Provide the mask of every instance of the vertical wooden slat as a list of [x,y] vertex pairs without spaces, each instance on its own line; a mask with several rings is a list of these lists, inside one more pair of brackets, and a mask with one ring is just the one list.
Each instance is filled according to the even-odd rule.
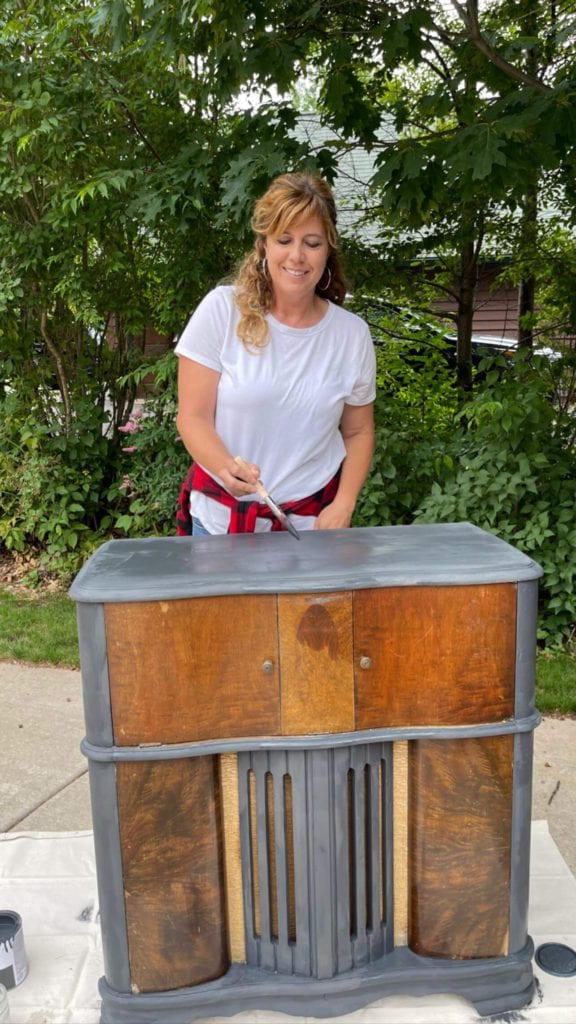
[[513,736],[503,735],[462,740],[416,741],[411,743],[409,781],[410,792],[409,839],[411,874],[409,922],[409,946],[419,954],[463,959],[506,955],[508,951],[513,754]]
[[238,780],[238,758],[236,754],[221,754],[219,760],[223,827],[226,892],[226,911],[230,957],[232,962],[241,963],[246,961],[245,923],[243,903]]
[[286,846],[286,875],[288,899],[288,938],[290,943],[296,943],[297,939],[296,926],[296,900],[295,867],[294,818],[294,799],[293,784],[288,761],[288,755],[286,754],[285,774],[283,781],[284,814]]
[[369,951],[371,961],[382,955],[384,951],[381,910],[382,877],[384,852],[381,843],[382,838],[381,817],[381,751],[380,744],[368,749],[370,759],[369,763],[370,783],[370,826],[368,846],[368,854],[370,862],[370,889],[369,893],[370,909],[370,928],[368,937]]
[[393,886],[394,911],[393,916],[394,946],[405,946],[408,940],[408,742],[398,741],[393,744]]
[[335,788],[334,799],[334,817],[336,852],[335,859],[337,904],[336,909],[337,918],[336,937],[337,968],[340,973],[352,969],[352,953],[350,907],[349,834],[348,796],[347,776],[350,765],[350,747],[334,749],[334,764],[335,776],[339,783]]
[[311,959],[314,976],[320,979],[333,977],[335,970],[335,959],[334,938],[336,917],[333,852],[333,773],[332,752],[327,748],[308,751],[306,756],[308,792],[309,885],[312,955]]
[[269,848],[268,843],[269,830],[267,807],[267,787],[266,772],[268,765],[268,757],[267,752],[260,752],[252,754],[256,783],[256,814],[258,845],[257,857],[258,861],[261,933],[260,946],[260,965],[271,970],[275,969],[275,957],[272,939],[272,925],[271,902]]
[[288,879],[289,865],[289,850],[292,845],[288,838],[288,829],[286,819],[285,795],[286,755],[284,751],[270,753],[270,762],[273,772],[274,808],[273,836],[275,848],[276,882],[276,904],[278,943],[277,952],[277,967],[281,973],[292,973],[292,950],[290,946],[290,916],[293,916],[294,910],[290,908],[290,896]]
[[257,871],[256,838],[256,827],[252,820],[254,797],[251,784],[253,773],[250,766],[251,760],[250,754],[244,753],[238,755],[238,779],[242,868],[242,882],[245,928],[246,956],[249,963],[254,964],[258,963],[258,950],[259,920],[256,920],[256,909],[258,902],[258,884],[254,876]]
[[309,843],[307,809],[307,783],[304,758],[298,751],[294,757],[288,754],[289,773],[292,779],[293,809],[293,826],[294,846],[296,854],[294,868],[295,893],[296,899],[295,912],[297,941],[294,950],[294,970],[296,974],[311,976],[311,949],[310,920],[311,910],[308,899],[310,866],[309,865]]
[[224,901],[222,838],[216,756],[149,762],[120,762],[117,767],[117,788],[129,955],[133,992],[160,991],[203,983],[221,976],[229,966]]
[[367,889],[366,884],[366,860],[367,856],[366,841],[366,800],[365,779],[366,747],[361,746],[352,748],[351,762],[354,773],[353,797],[354,801],[353,812],[353,823],[355,854],[355,893],[356,915],[356,933],[353,944],[355,966],[359,966],[367,962],[366,914]]

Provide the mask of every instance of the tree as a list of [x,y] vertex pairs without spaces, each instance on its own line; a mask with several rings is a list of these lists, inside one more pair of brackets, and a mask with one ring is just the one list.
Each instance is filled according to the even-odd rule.
[[[332,154],[325,143],[316,154],[320,166],[333,173],[341,142],[364,145],[377,155],[377,170],[372,181],[377,197],[369,216],[385,218],[395,231],[411,232],[409,252],[414,252],[415,232],[425,231],[426,247],[440,257],[449,251],[455,266],[460,383],[470,386],[470,330],[474,285],[483,239],[499,208],[527,213],[521,221],[525,248],[530,244],[534,202],[543,173],[557,174],[570,190],[574,160],[575,35],[568,11],[561,14],[553,0],[486,2],[480,14],[477,2],[424,4],[411,0],[344,4],[335,0],[235,4],[233,10],[221,0],[171,4],[107,1],[100,6],[103,17],[134,16],[146,38],[164,37],[168,49],[192,55],[204,47],[213,81],[225,82],[229,100],[243,88],[286,91],[304,70],[319,79],[318,109],[338,134]],[[224,181],[223,208],[250,202],[262,160],[255,159],[253,145],[238,156]],[[394,118],[398,140],[382,140],[378,130],[389,116]],[[534,300],[530,296],[520,309],[530,311]],[[445,278],[438,277],[437,286],[446,288]]]
[[[145,325],[173,336],[201,295],[231,270],[246,242],[252,201],[281,170],[308,167],[334,180],[340,153],[362,146],[375,158],[365,216],[380,244],[347,243],[358,291],[389,289],[398,300],[412,303],[417,280],[420,306],[450,295],[457,326],[460,390],[470,386],[469,340],[477,269],[482,256],[504,238],[511,258],[506,272],[525,289],[525,330],[548,313],[532,309],[531,282],[544,279],[549,314],[576,325],[568,267],[574,265],[569,229],[575,220],[575,34],[569,13],[550,0],[489,0],[479,9],[474,2],[295,0],[114,0],[63,0],[56,11],[49,0],[7,0],[0,15],[0,224],[2,275],[0,286],[0,358],[5,381],[4,434],[0,442],[0,540],[21,545],[33,538],[73,546],[81,529],[108,530],[118,513],[117,498],[126,469],[120,430],[129,416]],[[304,75],[317,84],[316,107],[327,132],[317,146],[297,137],[294,89]],[[545,233],[538,217],[547,190],[554,195],[566,222]],[[545,269],[552,264],[560,269],[556,279]],[[144,450],[140,462],[142,476],[148,469]]]
[[[112,525],[108,495],[123,468],[121,429],[128,419],[135,392],[133,370],[143,359],[139,339],[148,325],[170,336],[177,332],[204,291],[229,272],[241,249],[242,232],[220,201],[224,176],[237,153],[247,154],[252,123],[246,113],[227,104],[228,85],[216,89],[202,39],[191,58],[172,53],[163,38],[140,37],[135,23],[126,24],[126,39],[118,46],[99,16],[97,3],[65,1],[56,10],[50,0],[8,0],[0,14],[0,229],[2,278],[0,284],[0,380],[7,382],[3,389],[3,435],[0,441],[0,540],[19,549],[36,539],[57,556]],[[276,141],[296,155],[303,147],[287,139],[283,119],[293,115],[279,107],[277,116],[261,115],[262,166],[284,165]]]
[[[65,435],[71,431],[76,397],[84,392],[91,372],[102,409],[105,391],[111,398],[117,427],[128,416],[130,399],[115,384],[139,355],[133,340],[148,323],[167,333],[174,330],[203,288],[206,273],[222,274],[231,255],[227,247],[217,244],[209,227],[216,186],[209,159],[210,133],[206,119],[200,121],[181,107],[179,77],[155,52],[153,61],[136,40],[119,52],[95,37],[90,8],[71,3],[61,4],[56,18],[52,3],[6,4],[3,9],[0,39],[1,54],[2,187],[0,204],[3,263],[1,309],[2,347],[10,375],[22,377],[36,365],[30,381],[43,383],[53,374],[62,401],[58,406]],[[181,157],[176,168],[165,155],[176,149]],[[197,234],[205,239],[202,247],[192,247],[189,239]],[[39,403],[40,412],[50,416],[53,409]]]

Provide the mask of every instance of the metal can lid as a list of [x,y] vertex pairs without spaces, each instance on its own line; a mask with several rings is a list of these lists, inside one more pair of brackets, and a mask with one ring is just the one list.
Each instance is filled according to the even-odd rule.
[[557,976],[568,977],[576,975],[576,951],[566,945],[559,943],[544,943],[537,948],[535,954],[535,961],[546,972]]

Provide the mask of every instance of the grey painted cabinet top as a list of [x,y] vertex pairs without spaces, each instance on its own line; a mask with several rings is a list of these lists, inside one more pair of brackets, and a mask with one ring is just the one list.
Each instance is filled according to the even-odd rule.
[[303,532],[299,542],[284,532],[203,537],[171,537],[118,540],[107,542],[88,559],[73,583],[69,595],[78,602],[99,603],[166,600],[228,594],[314,592],[405,586],[457,585],[528,581],[543,575],[540,566],[517,549],[469,523],[455,523]]

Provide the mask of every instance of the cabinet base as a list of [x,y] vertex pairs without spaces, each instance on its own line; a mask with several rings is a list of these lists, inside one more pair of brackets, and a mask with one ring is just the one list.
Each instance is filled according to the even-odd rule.
[[531,938],[520,952],[506,957],[459,961],[420,957],[406,947],[399,947],[372,964],[326,980],[281,975],[235,963],[222,978],[191,988],[143,994],[120,993],[110,988],[103,977],[98,987],[102,998],[101,1024],[187,1024],[207,1016],[231,1016],[247,1009],[274,1010],[289,1014],[324,1018],[349,1013],[387,996],[403,995],[418,996],[445,994],[461,996],[472,1003],[482,1016],[519,1009],[531,1001],[534,989],[532,965],[533,944]]

